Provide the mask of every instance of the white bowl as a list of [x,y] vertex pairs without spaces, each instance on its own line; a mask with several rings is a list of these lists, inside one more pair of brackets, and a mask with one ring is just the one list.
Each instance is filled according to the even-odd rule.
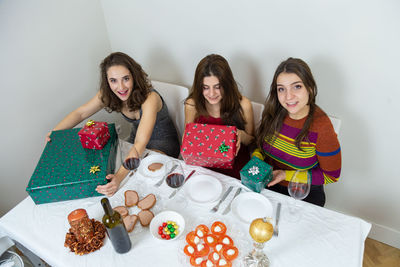
[[[183,233],[185,226],[185,221],[183,217],[178,213],[174,211],[163,211],[156,215],[152,220],[150,224],[150,232],[154,238],[159,240],[166,241],[173,241],[177,239]],[[159,232],[159,226],[162,226],[163,222],[171,221],[175,222],[178,226],[178,234],[173,238],[168,240],[161,237],[158,232]]]

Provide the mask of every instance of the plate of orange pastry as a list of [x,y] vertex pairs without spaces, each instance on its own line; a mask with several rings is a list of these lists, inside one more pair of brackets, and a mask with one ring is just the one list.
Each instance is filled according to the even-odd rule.
[[194,229],[187,234],[185,239],[186,243],[183,249],[184,254],[189,258],[190,265],[203,267],[212,266],[223,266],[230,267],[239,254],[239,250],[235,244],[234,240],[227,234],[227,226],[221,221],[215,221],[209,226],[205,224],[200,224]]

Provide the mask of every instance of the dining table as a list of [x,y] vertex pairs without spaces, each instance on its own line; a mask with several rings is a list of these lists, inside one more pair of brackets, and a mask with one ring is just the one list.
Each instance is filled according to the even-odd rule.
[[[124,205],[125,201],[124,191],[135,190],[141,199],[152,193],[156,196],[156,203],[151,209],[155,216],[163,211],[175,211],[182,215],[185,221],[185,227],[177,238],[169,240],[159,240],[150,233],[149,227],[137,223],[133,231],[129,233],[132,246],[128,253],[117,254],[106,235],[103,247],[96,251],[85,255],[77,255],[64,245],[66,235],[70,227],[67,217],[74,209],[85,209],[89,217],[101,222],[104,212],[100,201],[104,196],[95,197],[36,205],[29,196],[0,218],[0,233],[17,241],[52,266],[182,266],[190,266],[189,257],[185,255],[186,235],[202,223],[210,227],[215,221],[222,221],[227,227],[227,234],[231,237],[239,251],[239,256],[232,262],[234,266],[245,266],[244,259],[253,249],[253,241],[249,233],[250,222],[240,216],[248,211],[237,209],[233,205],[239,197],[253,192],[236,179],[200,166],[187,165],[182,161],[148,150],[138,169],[127,175],[121,184],[119,190],[108,199],[113,207]],[[291,219],[292,198],[264,188],[258,195],[271,204],[270,218],[274,227],[276,223],[276,208],[280,202],[281,208],[279,224],[279,233],[264,244],[263,252],[269,257],[271,267],[291,267],[333,266],[362,267],[365,240],[372,225],[362,219],[301,201],[298,210],[301,215],[297,221]],[[172,198],[169,197],[175,189],[170,187],[165,181],[158,187],[154,185],[163,176],[150,174],[143,164],[151,162],[151,157],[166,164],[171,161],[179,162],[186,173],[195,171],[192,176]],[[217,197],[207,201],[196,201],[191,194],[207,196],[208,192],[201,192],[202,188],[190,187],[190,181],[197,177],[211,177],[217,181],[220,188]],[[233,188],[215,212],[210,211],[217,204],[229,187]],[[140,210],[137,206],[129,208],[129,214],[137,214]],[[117,157],[117,163],[124,156],[120,152]],[[242,188],[240,195],[234,196],[238,188]]]

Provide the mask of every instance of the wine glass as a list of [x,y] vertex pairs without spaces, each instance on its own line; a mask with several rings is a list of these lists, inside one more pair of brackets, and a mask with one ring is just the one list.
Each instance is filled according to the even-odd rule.
[[178,188],[183,185],[185,174],[184,170],[180,161],[176,160],[171,160],[173,161],[168,162],[167,170],[171,171],[170,172],[166,178],[166,182],[168,186],[174,189]]
[[289,221],[297,222],[301,216],[299,201],[307,197],[310,191],[311,185],[311,178],[309,172],[307,171],[296,170],[291,179],[288,186],[288,191],[293,200],[289,207],[290,218]]
[[138,168],[140,164],[140,160],[139,155],[135,148],[133,146],[129,153],[127,157],[122,164],[124,168],[131,171],[129,175],[130,176],[132,176],[134,172],[132,172]]

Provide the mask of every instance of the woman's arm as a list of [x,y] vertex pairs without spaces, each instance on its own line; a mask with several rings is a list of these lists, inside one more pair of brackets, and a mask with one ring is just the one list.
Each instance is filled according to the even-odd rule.
[[162,101],[159,95],[155,92],[151,92],[148,96],[145,101],[141,106],[142,110],[142,115],[137,131],[132,149],[135,149],[138,154],[142,155],[152,135],[153,130],[156,122],[157,113],[161,110],[162,106]]
[[250,100],[247,98],[243,96],[241,102],[241,106],[243,110],[243,113],[245,121],[245,130],[238,130],[239,137],[241,142],[245,145],[248,145],[253,141],[254,137],[254,118],[252,105]]
[[192,98],[185,100],[184,107],[185,119],[184,128],[185,128],[187,123],[191,123],[194,122],[195,118],[197,114],[197,112],[195,106],[194,100]]
[[[319,185],[337,182],[340,176],[341,170],[341,148],[336,134],[328,117],[326,117],[319,122],[318,133],[318,138],[316,144],[315,151],[318,162],[313,168],[307,171],[311,174],[312,185]],[[295,170],[276,170],[274,173],[274,180],[267,185],[271,186],[283,180],[289,181],[295,172]],[[300,177],[305,181],[306,179],[306,173],[302,173]]]
[[100,92],[98,92],[92,99],[83,105],[79,107],[70,113],[49,132],[46,137],[46,141],[50,141],[50,135],[53,130],[60,130],[69,129],[74,127],[81,122],[102,109],[104,106],[100,98]]
[[[155,124],[158,111],[162,109],[162,102],[160,97],[156,92],[151,92],[148,96],[144,102],[141,107],[142,111],[142,115],[135,138],[134,143],[128,154],[126,158],[135,157],[140,157],[145,150],[148,143],[151,137]],[[96,191],[100,193],[108,196],[112,196],[118,189],[120,184],[129,172],[130,171],[121,166],[117,172],[117,173],[108,175],[106,178],[112,181],[108,183],[97,187]]]

